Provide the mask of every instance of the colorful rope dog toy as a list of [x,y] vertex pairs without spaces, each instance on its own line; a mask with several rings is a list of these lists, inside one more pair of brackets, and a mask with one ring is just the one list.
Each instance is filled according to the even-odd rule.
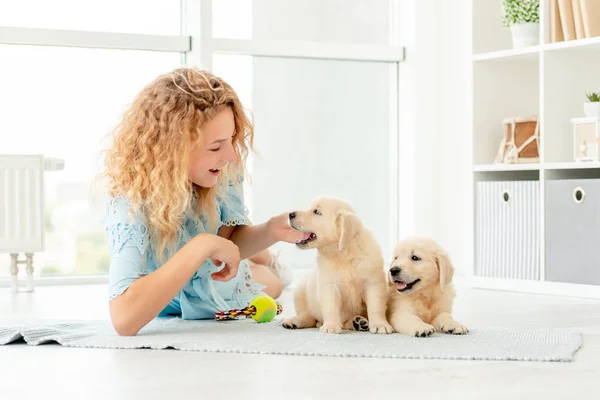
[[282,306],[278,304],[270,296],[262,295],[253,299],[249,306],[243,309],[236,309],[214,313],[214,318],[218,321],[234,320],[240,317],[252,318],[259,323],[270,322],[283,311]]

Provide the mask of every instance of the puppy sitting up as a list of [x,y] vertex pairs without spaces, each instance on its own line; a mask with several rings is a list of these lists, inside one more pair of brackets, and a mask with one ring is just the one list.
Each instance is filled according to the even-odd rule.
[[340,333],[342,329],[369,330],[373,333],[388,334],[393,331],[385,316],[387,299],[386,282],[384,263],[380,248],[371,232],[365,228],[353,209],[348,203],[334,198],[321,197],[314,200],[309,210],[290,213],[289,223],[295,229],[306,233],[306,239],[296,244],[300,249],[318,249],[317,268],[313,270],[305,281],[299,284],[294,296],[296,316],[283,322],[283,326],[289,329],[319,327],[322,333]]
[[401,241],[396,247],[393,254],[393,260],[389,269],[388,276],[389,301],[388,308],[389,321],[396,332],[422,337],[428,336],[436,331],[453,334],[463,334],[468,332],[467,328],[454,320],[451,314],[455,290],[452,284],[454,269],[446,252],[433,239],[413,237]]

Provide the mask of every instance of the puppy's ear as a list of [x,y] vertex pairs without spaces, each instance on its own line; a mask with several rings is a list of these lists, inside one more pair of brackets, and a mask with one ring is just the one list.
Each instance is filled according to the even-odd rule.
[[439,282],[442,292],[446,286],[452,282],[454,273],[454,268],[448,255],[445,251],[441,249],[437,249],[435,252],[435,257],[436,263],[438,267],[439,273]]
[[340,235],[339,240],[339,250],[341,251],[345,249],[349,244],[359,233],[362,228],[360,218],[359,220],[358,216],[349,212],[343,211],[337,214],[337,221],[339,228]]

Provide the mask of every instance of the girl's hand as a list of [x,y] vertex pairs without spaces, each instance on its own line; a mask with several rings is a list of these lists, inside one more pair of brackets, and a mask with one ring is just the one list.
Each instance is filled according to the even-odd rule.
[[237,276],[239,264],[241,260],[239,248],[231,241],[216,235],[205,235],[206,240],[208,240],[208,247],[210,250],[209,257],[217,267],[225,263],[225,267],[219,271],[210,275],[214,280],[221,281],[228,281]]
[[296,243],[307,238],[308,234],[303,232],[298,231],[290,227],[289,222],[289,213],[283,213],[283,214],[273,217],[268,221],[268,229],[271,236],[277,241],[281,241],[291,243]]

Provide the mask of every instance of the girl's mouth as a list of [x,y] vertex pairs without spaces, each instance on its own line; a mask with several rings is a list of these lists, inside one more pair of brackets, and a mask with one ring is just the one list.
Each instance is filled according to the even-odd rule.
[[219,169],[211,169],[208,171],[212,174],[216,176],[217,175],[219,175],[220,171]]

